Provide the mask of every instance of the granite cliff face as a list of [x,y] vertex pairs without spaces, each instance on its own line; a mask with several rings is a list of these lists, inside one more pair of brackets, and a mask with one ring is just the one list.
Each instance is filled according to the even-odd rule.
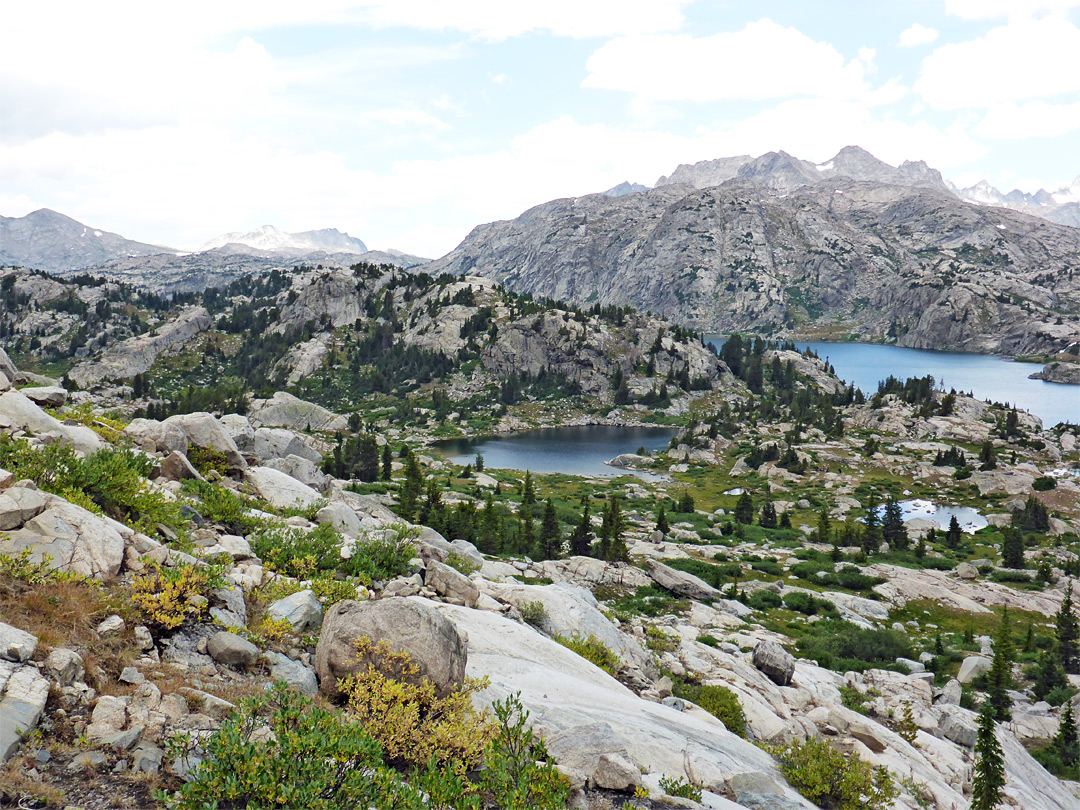
[[[894,341],[901,346],[1015,354],[1058,351],[1080,335],[1080,231],[1009,210],[962,203],[924,163],[890,167],[861,151],[847,150],[820,167],[777,152],[740,165],[731,180],[705,188],[659,181],[657,189],[623,197],[589,196],[545,202],[513,220],[478,226],[457,249],[424,269],[497,278],[512,290],[584,303],[632,305],[707,331],[750,331],[778,334]],[[732,169],[726,166],[682,167],[671,176],[695,183],[710,182]],[[866,177],[889,176],[893,182],[842,176],[840,170]]]

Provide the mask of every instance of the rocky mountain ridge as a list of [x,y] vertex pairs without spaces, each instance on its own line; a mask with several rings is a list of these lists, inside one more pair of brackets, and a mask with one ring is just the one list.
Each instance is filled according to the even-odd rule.
[[285,233],[270,225],[265,225],[248,232],[231,232],[212,238],[199,247],[199,253],[229,246],[236,251],[241,251],[245,248],[252,248],[258,256],[265,252],[287,255],[305,256],[311,253],[322,251],[362,254],[369,252],[367,246],[359,239],[332,228],[294,233]]
[[[841,152],[827,170],[778,152],[745,163],[701,166],[699,178],[692,167],[671,177],[708,184],[734,170],[732,179],[702,189],[669,181],[650,191],[614,198],[596,195],[554,201],[532,208],[514,220],[479,225],[453,252],[431,264],[431,272],[467,273],[496,279],[515,290],[583,303],[623,304],[658,313],[701,330],[726,333],[736,331],[895,342],[903,346],[1017,354],[1041,348],[1056,352],[1080,335],[1080,231],[1005,209],[968,205],[939,184],[940,176],[918,163],[894,169],[851,147]],[[845,178],[840,170],[889,180]]]

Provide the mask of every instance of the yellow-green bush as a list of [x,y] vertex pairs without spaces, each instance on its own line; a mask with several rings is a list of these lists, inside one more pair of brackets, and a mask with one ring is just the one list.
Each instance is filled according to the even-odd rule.
[[419,668],[406,653],[396,650],[386,641],[376,642],[364,635],[355,642],[358,655],[373,662],[363,671],[342,679],[338,685],[348,698],[348,708],[382,748],[385,759],[391,764],[420,766],[433,759],[440,763],[453,762],[472,768],[481,762],[484,750],[494,733],[486,713],[479,713],[473,708],[471,694],[487,686],[487,682],[468,679],[463,690],[439,697],[434,686],[427,678],[418,678]]
[[766,750],[776,759],[782,772],[790,784],[805,797],[825,810],[886,810],[899,794],[890,774],[883,766],[876,768],[856,757],[843,754],[825,742],[816,739],[782,746],[767,746]]
[[142,613],[146,621],[164,629],[174,629],[179,627],[189,618],[198,618],[206,614],[209,595],[224,584],[219,567],[203,567],[185,564],[170,568],[154,568],[134,576],[132,582],[132,600]]
[[585,638],[579,636],[569,637],[558,635],[553,640],[576,653],[604,671],[613,676],[617,673],[621,665],[620,659],[598,639],[591,635]]

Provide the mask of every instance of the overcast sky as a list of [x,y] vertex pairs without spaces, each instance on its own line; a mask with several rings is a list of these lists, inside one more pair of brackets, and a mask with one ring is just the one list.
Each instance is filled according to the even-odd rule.
[[985,177],[1004,191],[1060,187],[1080,173],[1080,0],[729,0],[290,0],[92,2],[4,2],[0,19],[0,214],[17,217],[44,206],[136,240],[192,249],[216,234],[272,224],[289,232],[335,226],[376,246],[436,257],[452,249],[475,224],[510,217],[548,199],[600,191],[627,179],[650,185],[683,162],[780,149],[820,163],[848,144],[859,144],[890,163],[923,159],[963,186]]

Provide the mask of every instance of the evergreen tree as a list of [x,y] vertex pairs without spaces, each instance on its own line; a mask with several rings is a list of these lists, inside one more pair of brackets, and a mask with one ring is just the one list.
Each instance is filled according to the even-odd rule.
[[480,514],[480,523],[477,546],[484,554],[498,554],[501,550],[498,516],[495,511],[493,497],[489,492],[483,509]]
[[662,535],[666,536],[670,529],[669,523],[667,519],[665,510],[662,503],[658,506],[656,520],[656,531],[660,532]]
[[734,512],[734,517],[737,522],[748,525],[754,522],[754,510],[752,497],[749,492],[745,490],[739,497]]
[[1025,565],[1023,536],[1019,529],[1012,527],[1003,527],[1002,532],[1002,563],[1004,567],[1014,569],[1023,569]]
[[776,528],[778,524],[776,510],[770,498],[767,497],[762,509],[758,524],[763,528],[770,529]]
[[405,470],[405,479],[399,490],[399,510],[403,518],[408,521],[413,521],[418,506],[418,502],[423,489],[423,476],[414,452],[409,451],[406,457]]
[[993,707],[996,721],[1008,721],[1011,717],[1012,700],[1007,691],[1014,687],[1012,669],[1015,659],[1015,652],[1011,636],[1011,626],[1007,606],[1003,613],[994,641],[993,657],[990,670],[987,675],[987,702]]
[[1040,652],[1035,671],[1034,684],[1032,688],[1032,695],[1037,701],[1045,699],[1052,690],[1065,686],[1067,682],[1065,673],[1062,668],[1056,651],[1044,650]]
[[878,503],[876,497],[872,494],[868,495],[862,545],[865,553],[869,555],[877,552],[881,535],[881,517],[878,511]]
[[601,524],[597,542],[597,550],[595,556],[600,559],[608,559],[610,553],[612,534],[612,524],[610,508],[610,501],[602,507],[601,518]]
[[589,505],[587,500],[585,500],[581,519],[571,536],[570,542],[571,550],[571,554],[577,556],[589,556],[591,553],[591,546],[593,538],[589,512]]
[[885,542],[889,543],[891,548],[900,549],[907,549],[909,541],[905,525],[904,527],[902,509],[894,498],[890,497],[885,504],[882,525],[882,535]]
[[530,505],[523,503],[518,513],[520,525],[518,543],[520,552],[526,554],[532,553],[535,537],[532,509]]
[[552,501],[549,497],[546,502],[539,535],[537,547],[539,559],[544,560],[557,559],[562,556],[563,544],[560,528]]
[[1072,587],[1071,582],[1067,585],[1065,598],[1056,616],[1056,627],[1057,645],[1059,660],[1064,671],[1069,674],[1080,674],[1080,624],[1073,609]]
[[995,707],[986,700],[979,711],[977,738],[975,749],[976,760],[972,785],[972,798],[970,810],[996,810],[1002,800],[1002,789],[1005,783],[1005,773],[1003,752],[996,736],[996,718]]
[[383,446],[382,455],[382,479],[390,482],[392,474],[392,453],[389,444]]
[[994,470],[996,467],[996,455],[991,441],[987,440],[981,447],[979,459],[980,461],[980,470],[985,471]]
[[536,498],[530,471],[527,471],[522,490],[522,503],[525,505],[531,506],[536,503]]
[[1080,764],[1080,735],[1072,706],[1072,700],[1066,700],[1064,708],[1060,717],[1058,731],[1052,743],[1053,750],[1065,767],[1074,767]]
[[792,527],[790,516],[790,514],[786,511],[780,515],[779,524],[779,528],[784,529],[791,529]]
[[695,503],[693,498],[689,491],[684,489],[680,496],[677,511],[681,513],[693,513],[695,510]]
[[827,506],[822,506],[818,513],[817,536],[817,542],[822,543],[830,543],[832,536],[831,523]]
[[624,536],[624,526],[618,496],[612,493],[609,503],[610,538],[608,552],[606,558],[610,561],[629,561],[629,555]]
[[950,523],[944,539],[944,543],[948,548],[953,549],[959,548],[962,542],[963,533],[955,514],[950,518]]

